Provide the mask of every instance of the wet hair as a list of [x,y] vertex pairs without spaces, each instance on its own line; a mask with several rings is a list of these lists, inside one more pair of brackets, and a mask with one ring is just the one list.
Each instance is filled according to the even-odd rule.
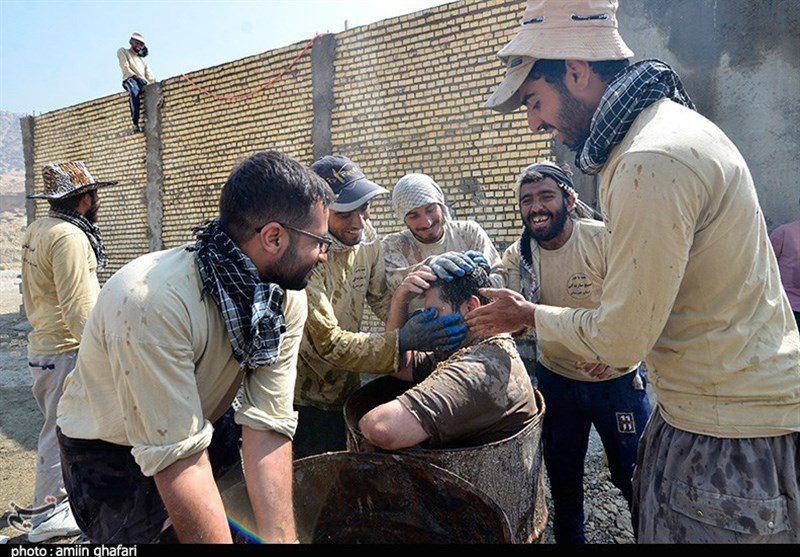
[[454,277],[450,283],[442,280],[436,281],[435,286],[440,289],[440,298],[445,302],[449,303],[453,311],[458,311],[460,306],[474,296],[478,297],[482,305],[490,302],[487,298],[479,294],[479,289],[492,287],[487,272],[482,266],[475,266],[472,270],[461,277]]
[[[520,176],[518,180],[518,192],[522,185],[532,183],[536,183],[544,179],[548,176],[537,171],[528,170],[526,169]],[[557,166],[571,179],[574,175],[569,164],[565,163]],[[558,184],[559,189],[562,193],[564,199],[568,199],[571,194],[565,188]]]
[[51,208],[65,210],[76,211],[78,206],[84,197],[91,192],[84,192],[84,193],[59,199],[48,199]]
[[318,201],[327,207],[334,201],[334,194],[326,182],[314,172],[282,153],[275,151],[263,151],[246,158],[235,167],[222,190],[220,198],[220,223],[223,230],[239,245],[248,240],[256,233],[256,229],[270,222],[278,222],[302,229],[310,223],[312,209]]
[[[564,86],[563,81],[566,74],[566,60],[546,60],[542,59],[537,61],[532,68],[528,76],[529,79],[534,79],[544,78],[547,83],[556,86]],[[600,77],[603,82],[607,84],[611,82],[616,75],[630,65],[627,59],[609,60],[588,62],[593,71]]]

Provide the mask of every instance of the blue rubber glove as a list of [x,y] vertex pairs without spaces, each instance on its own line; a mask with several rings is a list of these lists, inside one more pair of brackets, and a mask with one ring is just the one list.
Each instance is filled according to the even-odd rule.
[[436,308],[415,311],[399,331],[399,347],[401,351],[411,350],[430,351],[439,351],[452,350],[458,347],[466,337],[467,329],[460,314],[455,313],[440,317],[436,317]]
[[471,259],[473,263],[481,267],[485,270],[487,274],[491,274],[491,267],[488,261],[485,257],[483,253],[473,250],[468,251],[464,254]]
[[490,271],[490,266],[482,253],[477,251],[458,252],[452,251],[437,256],[432,259],[429,265],[438,278],[447,282],[451,282],[454,277],[460,277],[471,271],[476,265],[480,266],[489,273]]

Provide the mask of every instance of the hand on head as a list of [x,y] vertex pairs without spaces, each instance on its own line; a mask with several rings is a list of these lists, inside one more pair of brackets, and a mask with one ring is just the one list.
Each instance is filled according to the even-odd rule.
[[465,322],[474,335],[488,337],[503,333],[513,333],[518,332],[534,324],[527,322],[525,316],[530,312],[532,317],[533,304],[528,303],[521,294],[507,289],[482,288],[480,294],[490,299],[490,303],[481,306],[469,312],[465,318]]
[[467,326],[463,324],[462,316],[458,313],[454,313],[440,317],[436,317],[437,313],[435,307],[423,310],[418,310],[411,315],[406,323],[399,331],[399,350],[444,351],[453,350],[459,346],[467,336]]
[[490,267],[483,254],[477,251],[460,252],[452,251],[437,256],[431,260],[430,265],[431,270],[441,279],[447,282],[451,282],[454,277],[460,277],[471,271],[476,266],[480,266],[490,273]]

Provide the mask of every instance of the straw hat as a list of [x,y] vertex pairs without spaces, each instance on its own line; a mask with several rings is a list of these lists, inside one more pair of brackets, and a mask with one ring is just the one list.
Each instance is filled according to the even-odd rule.
[[96,182],[82,161],[69,161],[71,162],[51,163],[44,166],[42,171],[44,186],[44,193],[26,195],[30,199],[62,199],[82,194],[105,186],[119,183],[115,181]]
[[537,59],[600,61],[632,58],[634,54],[619,35],[616,14],[618,6],[618,0],[528,0],[520,28],[515,37],[497,54],[506,65],[507,71],[504,80],[486,102],[484,106],[501,112],[509,112],[518,108],[521,104],[517,93]]

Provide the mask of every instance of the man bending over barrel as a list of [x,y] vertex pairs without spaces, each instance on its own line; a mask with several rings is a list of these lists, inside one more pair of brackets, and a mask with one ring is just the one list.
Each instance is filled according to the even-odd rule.
[[[459,346],[445,347],[435,353],[406,351],[396,377],[417,384],[395,399],[371,410],[359,421],[359,428],[370,443],[388,450],[404,448],[426,441],[431,448],[450,446],[477,446],[506,438],[521,430],[532,421],[537,412],[534,390],[511,337],[505,334],[484,338],[469,332]],[[454,278],[451,282],[439,281],[429,267],[423,267],[408,275],[393,296],[386,330],[398,328],[406,321],[408,304],[417,296],[424,295],[425,312],[441,317],[453,313],[466,313],[488,302],[477,291],[490,284],[486,269],[478,265],[462,276]]]

